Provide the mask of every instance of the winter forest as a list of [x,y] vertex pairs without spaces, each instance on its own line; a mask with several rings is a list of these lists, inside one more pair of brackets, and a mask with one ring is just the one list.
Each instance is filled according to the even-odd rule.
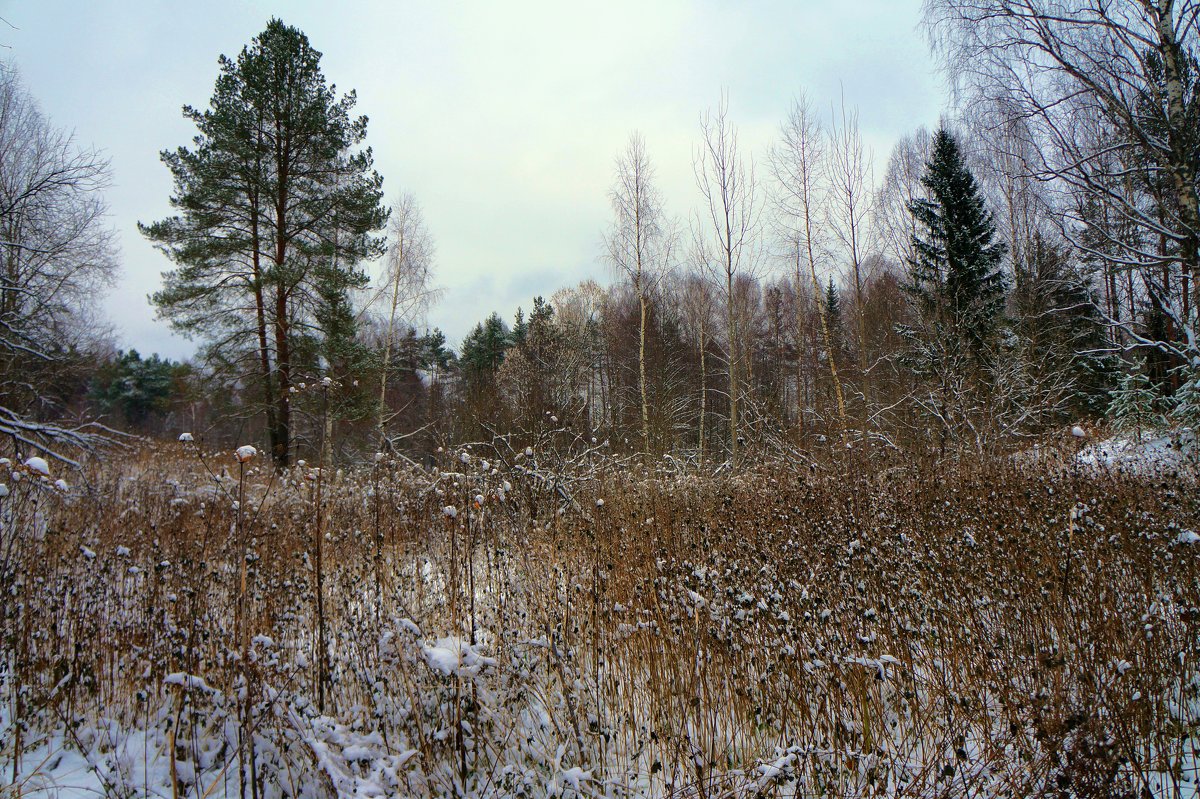
[[[472,319],[458,342],[428,321],[445,296],[437,246],[456,234],[429,224],[421,198],[377,171],[373,111],[329,72],[319,33],[276,18],[205,76],[209,96],[177,97],[188,136],[153,144],[170,183],[169,214],[137,222],[139,239],[162,257],[161,280],[146,291],[160,323],[195,345],[181,361],[124,346],[96,302],[122,269],[107,198],[115,179],[109,159],[44,112],[14,61],[0,68],[0,799],[11,797],[783,797],[1200,797],[1200,2],[1188,0],[925,0],[911,36],[923,36],[950,97],[936,127],[917,124],[878,154],[861,129],[870,105],[804,90],[803,76],[762,76],[796,85],[766,148],[749,147],[740,133],[737,94],[714,87],[711,107],[696,109],[691,148],[675,152],[634,129],[593,158],[612,165],[594,279],[545,285],[516,311]],[[661,169],[683,160],[695,176],[689,205],[668,203]]]

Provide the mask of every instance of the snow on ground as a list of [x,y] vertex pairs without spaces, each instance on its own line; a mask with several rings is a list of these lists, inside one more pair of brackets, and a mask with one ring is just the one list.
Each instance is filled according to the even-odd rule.
[[1086,444],[1075,454],[1074,463],[1084,469],[1101,473],[1121,474],[1129,476],[1151,477],[1169,472],[1184,474],[1189,473],[1196,474],[1200,459],[1200,448],[1193,433],[1189,428],[1181,431],[1164,432],[1160,431],[1145,431],[1140,435],[1116,436]]

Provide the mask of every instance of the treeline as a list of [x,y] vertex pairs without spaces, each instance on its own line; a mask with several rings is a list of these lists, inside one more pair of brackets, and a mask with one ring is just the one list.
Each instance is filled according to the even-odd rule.
[[[405,195],[388,209],[353,92],[339,96],[320,71],[320,55],[302,32],[276,20],[235,58],[223,57],[209,107],[183,109],[199,132],[191,145],[161,154],[174,179],[173,216],[141,228],[176,264],[153,299],[162,317],[202,345],[194,368],[174,371],[168,400],[143,406],[111,380],[89,391],[92,402],[142,428],[167,418],[213,440],[262,439],[279,465],[318,449],[349,458],[388,448],[419,461],[445,443],[495,438],[605,444],[614,451],[715,462],[764,451],[796,453],[824,446],[959,453],[1011,447],[1071,422],[1108,419],[1121,427],[1200,426],[1200,246],[1200,91],[1195,2],[1123,2],[1088,8],[1047,0],[1012,2],[940,0],[925,5],[924,27],[956,89],[957,104],[934,132],[919,128],[899,140],[877,175],[854,109],[797,97],[767,153],[745,150],[725,99],[703,116],[692,158],[697,185],[692,208],[667,208],[646,143],[635,133],[616,159],[603,251],[613,282],[587,281],[535,299],[513,319],[483,319],[456,348],[421,323],[434,291],[434,245],[415,198]],[[7,380],[46,353],[5,340]],[[38,249],[7,232],[6,257],[19,262]],[[40,392],[32,385],[10,417],[29,418]],[[19,305],[41,289],[8,290],[4,302]],[[363,266],[377,258],[383,274],[373,282]],[[109,260],[94,259],[96,280],[108,274]],[[4,319],[36,318],[24,308]]]

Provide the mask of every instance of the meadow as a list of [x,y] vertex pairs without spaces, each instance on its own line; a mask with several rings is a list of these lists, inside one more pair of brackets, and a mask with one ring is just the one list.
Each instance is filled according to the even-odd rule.
[[244,460],[193,442],[154,445],[61,477],[12,461],[1,506],[0,796],[314,797],[347,796],[864,797],[1197,796],[1200,707],[1199,497],[1193,472],[1125,473],[1081,466],[1070,457],[944,461],[790,460],[747,455],[742,469],[717,473],[673,461],[648,469],[585,442],[535,441],[528,449],[502,440],[441,452],[433,469],[382,456],[356,468],[271,470],[261,456]]

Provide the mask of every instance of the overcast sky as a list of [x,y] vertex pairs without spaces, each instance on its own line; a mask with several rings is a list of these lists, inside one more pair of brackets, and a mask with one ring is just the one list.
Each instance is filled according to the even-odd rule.
[[195,345],[172,334],[145,300],[171,264],[138,235],[135,223],[167,216],[170,178],[157,153],[189,142],[195,131],[179,114],[182,104],[208,105],[220,53],[235,55],[275,15],[305,31],[323,57],[324,74],[342,90],[357,89],[358,111],[371,117],[368,135],[389,201],[404,190],[417,196],[437,245],[436,276],[446,295],[429,317],[456,346],[474,323],[496,309],[509,319],[517,306],[588,277],[612,279],[599,258],[615,158],[632,131],[641,130],[672,214],[686,217],[698,201],[691,163],[702,111],[716,104],[724,88],[746,149],[760,162],[794,96],[802,88],[824,109],[844,91],[848,102],[859,106],[864,137],[882,162],[898,136],[937,121],[945,94],[917,25],[920,0],[783,0],[779,2],[423,2],[266,2],[219,0],[189,3],[116,0],[0,0],[0,15],[16,28],[0,27],[0,41],[53,122],[111,156],[114,184],[108,196],[122,250],[123,276],[105,302],[123,346],[180,357],[191,354]]

